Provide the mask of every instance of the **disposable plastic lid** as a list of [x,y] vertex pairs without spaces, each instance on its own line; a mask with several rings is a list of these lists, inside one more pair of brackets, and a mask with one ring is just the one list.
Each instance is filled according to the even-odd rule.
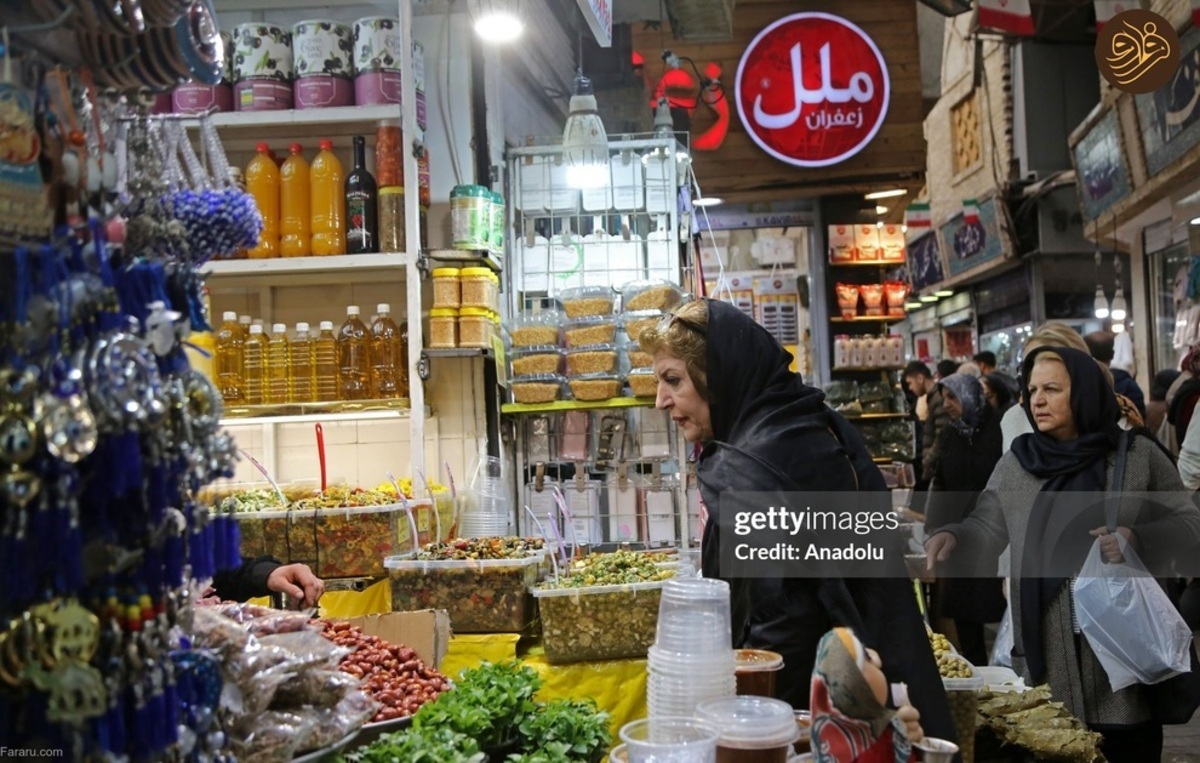
[[379,303],[376,307],[376,312],[380,314],[390,313],[390,304],[386,303]]
[[346,309],[346,314],[349,316],[356,316],[360,314],[360,308],[355,305],[349,305]]
[[509,354],[514,357],[521,357],[546,354],[562,355],[564,351],[556,345],[537,345],[531,346],[513,348]]
[[572,354],[592,352],[611,352],[615,353],[617,349],[616,345],[612,344],[594,344],[575,347],[565,350],[568,355]]
[[456,278],[460,277],[460,269],[456,268],[450,268],[437,268],[432,270],[432,278]]
[[616,294],[610,286],[583,286],[569,288],[562,290],[559,295],[560,300],[567,301],[584,298],[604,298],[615,299]]
[[720,729],[719,745],[739,749],[769,749],[789,745],[794,741],[798,733],[793,708],[786,702],[766,697],[748,696],[734,696],[704,701],[697,706],[696,717]]
[[459,312],[460,317],[465,318],[479,318],[481,317],[491,322],[491,311],[485,308],[469,307],[464,307]]
[[270,149],[268,144],[264,142],[259,142],[261,143],[257,143],[255,149],[257,153],[269,153]]
[[470,267],[461,269],[461,278],[485,278],[490,280],[492,273],[488,268],[478,267]]
[[281,323],[277,323],[272,325],[272,332],[276,334],[284,334],[287,330],[287,326]]
[[531,383],[555,383],[562,384],[567,380],[560,374],[530,374],[528,375],[521,375],[517,376],[512,379],[512,384]]
[[331,330],[333,329],[333,325],[332,321],[321,321],[319,327],[320,331]]
[[781,669],[783,665],[783,657],[778,653],[765,650],[751,649],[736,649],[734,653],[737,669],[744,672],[769,671]]
[[490,191],[482,186],[476,185],[461,185],[453,187],[449,198],[465,198],[470,197],[485,198],[489,198]]
[[236,312],[232,311],[225,311],[223,314],[223,321],[237,321],[238,319]]
[[459,310],[454,308],[434,308],[430,310],[430,318],[457,318],[459,315]]
[[308,323],[304,322],[298,322],[296,325],[296,331],[303,334],[309,331],[310,327]]

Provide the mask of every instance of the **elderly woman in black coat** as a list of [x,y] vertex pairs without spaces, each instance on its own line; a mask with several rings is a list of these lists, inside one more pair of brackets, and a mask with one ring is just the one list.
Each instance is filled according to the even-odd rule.
[[[931,535],[944,526],[960,522],[970,515],[980,492],[985,488],[1003,451],[1000,412],[986,401],[984,389],[979,380],[968,374],[956,373],[939,381],[950,423],[943,431],[937,443],[938,456],[926,508],[925,532]],[[988,661],[983,625],[1001,620],[1005,606],[1001,578],[940,579],[934,586],[931,607],[931,616],[953,619],[957,633],[959,650],[972,664],[985,665]]]

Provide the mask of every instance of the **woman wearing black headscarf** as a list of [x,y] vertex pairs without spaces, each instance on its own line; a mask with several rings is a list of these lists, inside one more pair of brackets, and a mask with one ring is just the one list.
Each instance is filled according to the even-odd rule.
[[[968,374],[957,373],[940,380],[944,404],[950,416],[950,422],[939,437],[937,467],[931,485],[926,511],[925,531],[931,535],[944,526],[960,522],[970,514],[978,495],[985,487],[1002,453],[1002,436],[999,412],[985,401],[981,382]],[[988,661],[983,625],[1001,620],[1006,605],[1000,578],[946,578],[937,580],[932,596],[931,616],[954,619],[959,651],[973,664],[985,665]]]
[[868,492],[855,500],[869,504],[872,491],[890,509],[884,481],[856,430],[824,403],[824,394],[789,370],[791,355],[763,328],[732,306],[712,299],[686,303],[658,327],[643,332],[639,339],[642,349],[653,354],[658,387],[656,407],[667,410],[689,442],[703,444],[697,471],[707,517],[702,538],[703,575],[730,582],[734,646],[769,648],[784,655],[785,666],[777,681],[777,695],[797,708],[807,708],[817,645],[824,634],[834,626],[850,626],[866,645],[878,651],[891,681],[907,683],[912,704],[920,711],[922,728],[932,736],[953,740],[955,728],[901,554],[896,554],[894,574],[887,578],[733,578],[720,572],[720,502],[722,492]]
[[971,515],[959,524],[944,528],[927,541],[928,566],[949,560],[953,551],[957,562],[990,563],[1011,542],[1013,575],[1010,595],[1014,624],[1013,668],[1024,671],[1026,681],[1049,684],[1055,697],[1103,738],[1101,750],[1110,763],[1157,761],[1161,755],[1162,727],[1153,716],[1140,684],[1113,692],[1105,672],[1084,637],[1075,632],[1071,583],[1098,535],[1106,562],[1121,561],[1118,540],[1107,532],[1103,507],[1095,499],[1066,503],[1064,493],[1156,492],[1155,501],[1120,501],[1116,532],[1126,537],[1153,571],[1170,565],[1172,552],[1200,547],[1200,510],[1191,504],[1171,460],[1150,437],[1131,436],[1122,485],[1112,485],[1121,411],[1103,369],[1087,354],[1070,348],[1043,346],[1030,353],[1023,362],[1024,410],[1036,431],[1019,436],[997,466]]

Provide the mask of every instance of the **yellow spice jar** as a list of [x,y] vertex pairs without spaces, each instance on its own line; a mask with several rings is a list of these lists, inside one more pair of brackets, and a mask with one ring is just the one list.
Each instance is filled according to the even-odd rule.
[[464,307],[459,314],[459,347],[484,348],[491,347],[491,340],[493,329],[493,324],[490,311],[482,308]]
[[460,277],[460,268],[437,268],[432,271],[433,291],[433,308],[449,308],[456,309],[461,306]]
[[469,308],[491,309],[492,304],[491,295],[493,291],[492,278],[493,274],[488,268],[472,268],[461,269],[461,307]]
[[430,332],[429,347],[435,349],[450,349],[458,346],[458,330],[459,310],[447,308],[433,308],[430,312]]

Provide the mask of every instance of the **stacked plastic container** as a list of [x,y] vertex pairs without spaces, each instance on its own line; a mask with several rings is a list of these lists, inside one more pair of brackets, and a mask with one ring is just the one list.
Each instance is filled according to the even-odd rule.
[[734,654],[731,643],[730,588],[723,580],[686,577],[668,580],[664,585],[661,597],[655,644],[648,649],[648,673],[647,696],[649,717],[692,717],[700,703],[717,698],[734,696],[736,687]]
[[459,526],[459,536],[467,538],[511,535],[512,512],[501,460],[494,457],[481,457],[476,469],[467,498],[468,502],[461,516]]

